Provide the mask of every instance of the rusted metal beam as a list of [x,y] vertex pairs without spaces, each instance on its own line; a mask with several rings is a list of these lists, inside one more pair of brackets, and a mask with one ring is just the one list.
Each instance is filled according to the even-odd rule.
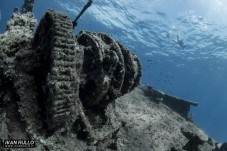
[[73,22],[73,27],[75,28],[77,26],[77,22],[78,20],[81,16],[86,10],[89,6],[90,7],[93,1],[94,0],[89,0],[85,6],[83,8],[79,14],[75,19]]

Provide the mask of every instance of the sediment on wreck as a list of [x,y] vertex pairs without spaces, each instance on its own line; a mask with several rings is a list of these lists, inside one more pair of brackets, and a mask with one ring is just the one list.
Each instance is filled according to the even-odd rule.
[[[4,83],[10,83],[13,85],[6,91],[12,92],[16,92],[10,94],[9,98],[15,98],[17,112],[20,114],[23,125],[26,123],[26,130],[29,135],[33,136],[38,134],[38,130],[40,126],[40,123],[38,115],[38,106],[36,96],[37,98],[36,89],[33,81],[33,77],[29,74],[32,68],[32,65],[28,57],[32,52],[31,45],[32,37],[32,33],[34,28],[36,24],[36,21],[32,13],[33,12],[14,12],[11,17],[7,24],[7,29],[5,33],[0,35],[0,55],[1,69],[2,75],[1,77],[4,81]],[[6,99],[2,99],[4,105]]]

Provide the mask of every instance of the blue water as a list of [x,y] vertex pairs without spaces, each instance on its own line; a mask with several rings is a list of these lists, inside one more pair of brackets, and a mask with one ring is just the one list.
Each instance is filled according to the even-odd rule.
[[[75,34],[82,30],[88,30],[108,33],[110,35],[132,50],[141,60],[143,67],[143,72],[142,83],[150,85],[169,94],[185,99],[198,102],[199,106],[192,109],[191,113],[196,124],[200,127],[213,138],[220,142],[227,141],[227,77],[227,22],[226,18],[227,14],[227,1],[221,0],[144,0],[137,1],[133,0],[94,0],[93,5],[86,12],[79,21],[76,29]],[[76,0],[52,0],[51,2],[44,0],[39,0],[35,3],[34,12],[38,21],[48,8],[51,8],[63,11],[69,14],[73,20],[87,0],[74,1]],[[20,7],[24,0],[0,0],[0,8],[1,14],[0,27],[0,31],[4,32],[6,22],[9,18],[14,7]],[[179,45],[181,41],[184,45]]]

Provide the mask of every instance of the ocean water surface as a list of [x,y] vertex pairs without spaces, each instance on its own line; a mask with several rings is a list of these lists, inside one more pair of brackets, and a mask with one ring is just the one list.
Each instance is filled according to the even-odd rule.
[[[227,58],[227,1],[223,0],[142,0],[138,1],[134,0],[93,0],[93,4],[78,21],[78,25],[75,31],[75,35],[81,30],[87,30],[107,33],[122,43],[138,56],[142,63],[143,69],[142,84],[147,84],[168,94],[176,96],[185,99],[198,102],[200,106],[192,108],[191,112],[194,122],[213,138],[220,142],[227,141]],[[85,0],[53,0],[49,1],[43,0],[36,0],[34,8],[35,17],[39,20],[48,8],[59,10],[69,14],[72,21],[87,1]],[[23,0],[0,0],[0,31],[5,32],[6,23],[15,7],[21,7]]]

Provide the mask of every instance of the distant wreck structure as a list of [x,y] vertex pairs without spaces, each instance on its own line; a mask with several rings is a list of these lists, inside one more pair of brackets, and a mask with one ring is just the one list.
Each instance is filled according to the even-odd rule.
[[[53,10],[48,10],[38,24],[35,34],[33,36],[33,31],[37,24],[37,22],[32,12],[34,4],[34,0],[25,0],[24,4],[20,12],[14,12],[10,20],[8,21],[5,33],[0,34],[0,142],[0,150],[14,150],[9,147],[5,146],[3,142],[9,139],[34,140],[36,144],[34,150],[41,151],[114,151],[140,150],[144,151],[153,150],[169,150],[173,151],[184,150],[210,150],[215,149],[218,151],[226,146],[217,143],[194,125],[188,118],[188,112],[191,105],[197,106],[197,103],[186,101],[167,95],[148,86],[140,86],[140,80],[142,73],[142,68],[139,59],[128,49],[117,41],[105,33],[97,32],[82,31],[77,35],[72,34],[79,18],[92,3],[92,0],[88,2],[74,21],[71,21],[68,16],[64,13]],[[146,142],[142,141],[145,139],[149,140]]]
[[196,102],[190,101],[181,99],[173,96],[168,95],[161,91],[153,89],[151,86],[147,85],[146,85],[142,87],[142,88],[147,96],[151,98],[152,100],[158,103],[161,102],[166,105],[168,106],[178,113],[182,116],[186,118],[190,118],[188,114],[189,114],[190,108],[192,106],[196,106],[199,104]]

